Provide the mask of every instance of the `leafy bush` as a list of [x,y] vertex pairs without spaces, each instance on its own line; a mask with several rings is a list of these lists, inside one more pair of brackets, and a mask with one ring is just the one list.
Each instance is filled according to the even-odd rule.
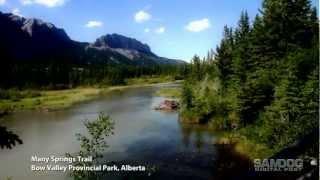
[[[67,153],[67,156],[72,157],[80,156],[83,157],[87,157],[92,156],[93,162],[78,162],[78,161],[73,164],[76,166],[82,165],[86,165],[89,166],[94,164],[92,163],[97,163],[99,159],[103,157],[103,153],[108,146],[105,140],[105,138],[113,134],[114,126],[114,122],[110,117],[105,115],[101,112],[98,117],[95,121],[86,121],[84,124],[88,132],[88,136],[87,136],[80,134],[76,134],[77,137],[80,142],[80,151],[73,156],[69,153]],[[75,179],[96,179],[93,172],[79,171],[75,171],[71,173]]]

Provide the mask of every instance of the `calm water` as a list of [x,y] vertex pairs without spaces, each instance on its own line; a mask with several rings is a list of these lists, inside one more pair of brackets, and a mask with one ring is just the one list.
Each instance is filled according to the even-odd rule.
[[[11,176],[13,180],[21,180],[70,179],[66,173],[56,172],[37,173],[30,171],[30,159],[32,155],[45,156],[53,155],[62,156],[67,152],[75,152],[79,151],[79,143],[76,139],[75,134],[86,132],[82,122],[86,119],[95,119],[100,111],[109,115],[115,122],[115,134],[106,140],[110,146],[107,150],[105,157],[109,160],[120,161],[132,159],[152,163],[170,163],[175,160],[179,164],[181,159],[184,162],[191,158],[197,159],[198,156],[209,161],[215,156],[215,149],[211,144],[215,140],[214,134],[203,127],[198,127],[185,125],[181,125],[178,120],[178,114],[174,112],[161,112],[153,110],[153,107],[160,103],[164,98],[153,95],[158,89],[168,85],[158,85],[160,86],[127,89],[122,91],[116,91],[107,96],[101,97],[95,100],[77,105],[69,109],[53,112],[28,112],[18,113],[5,117],[4,124],[11,130],[17,133],[25,143],[10,150],[0,150],[0,179],[4,179]],[[207,166],[207,162],[200,161],[196,163],[198,167]]]

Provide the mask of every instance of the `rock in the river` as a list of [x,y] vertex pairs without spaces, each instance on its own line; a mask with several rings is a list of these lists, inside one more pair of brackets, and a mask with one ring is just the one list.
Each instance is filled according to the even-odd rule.
[[174,111],[178,109],[179,107],[179,103],[177,101],[171,100],[166,100],[162,102],[156,107],[155,106],[155,110],[171,111]]

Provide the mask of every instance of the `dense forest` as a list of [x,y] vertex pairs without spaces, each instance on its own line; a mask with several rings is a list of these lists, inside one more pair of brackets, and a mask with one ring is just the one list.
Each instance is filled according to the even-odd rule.
[[[242,11],[237,27],[225,26],[222,40],[217,48],[208,52],[208,56],[202,59],[195,55],[188,68],[189,72],[184,84],[182,92],[182,105],[181,116],[182,120],[200,123],[207,123],[214,128],[237,133],[258,144],[262,144],[276,152],[284,148],[318,129],[319,68],[319,26],[316,8],[312,8],[310,0],[297,0],[293,1],[283,0],[276,1],[272,0],[264,0],[260,12],[253,20],[249,19],[248,12]],[[317,157],[317,145],[314,145],[313,155]]]
[[43,63],[39,62],[18,62],[8,63],[2,67],[2,77],[0,81],[0,87],[5,88],[37,88],[60,89],[74,87],[82,85],[121,85],[125,84],[125,80],[129,78],[138,78],[144,76],[173,76],[177,79],[180,79],[184,72],[184,65],[151,65],[143,66],[119,64],[118,65],[112,64],[89,64],[83,65],[68,63],[69,61],[54,60],[52,61],[47,61]]

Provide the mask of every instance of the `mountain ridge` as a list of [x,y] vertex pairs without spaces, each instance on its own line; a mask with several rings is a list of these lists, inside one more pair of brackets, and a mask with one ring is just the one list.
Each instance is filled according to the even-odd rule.
[[184,61],[171,59],[160,57],[153,53],[148,45],[141,42],[133,38],[128,37],[115,33],[102,36],[97,38],[95,42],[91,43],[72,40],[68,35],[63,28],[57,28],[54,24],[46,22],[36,18],[27,18],[8,13],[4,13],[0,12],[0,37],[2,40],[0,43],[0,57],[9,59],[15,61],[27,61],[55,59],[58,61],[63,60],[67,60],[73,63],[88,64],[115,64],[138,65],[180,64],[184,64]]

